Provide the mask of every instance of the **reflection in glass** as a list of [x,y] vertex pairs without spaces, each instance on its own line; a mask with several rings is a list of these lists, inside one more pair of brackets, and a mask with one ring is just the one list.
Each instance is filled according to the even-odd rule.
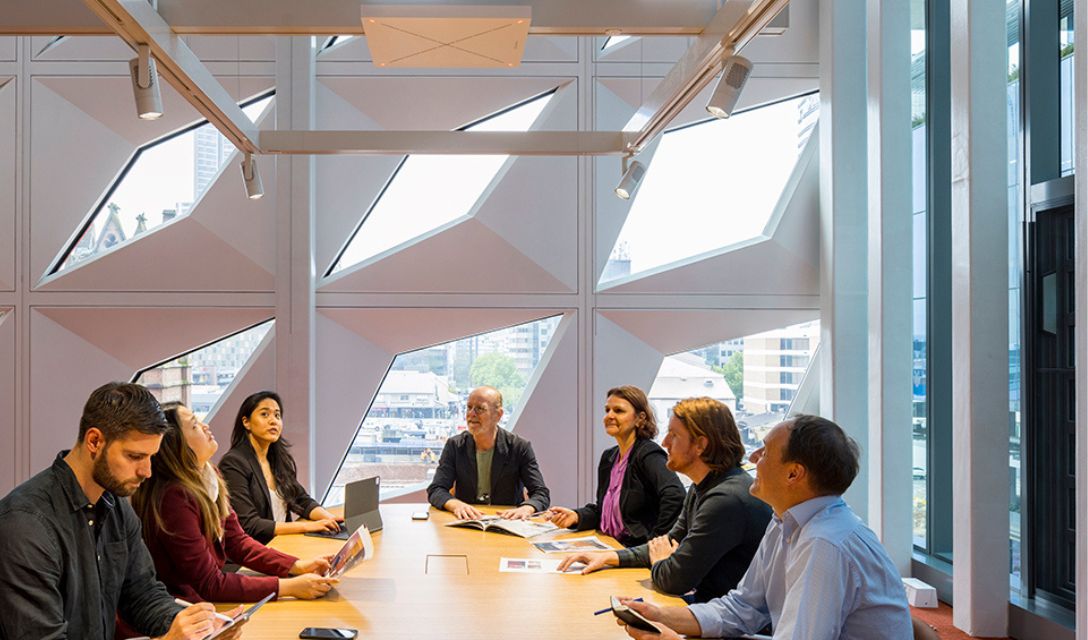
[[[328,275],[335,273],[369,259],[469,214],[509,156],[505,155],[408,155],[401,163]],[[459,129],[466,131],[529,131],[555,94],[553,90]]]
[[174,401],[179,401],[192,409],[199,419],[204,420],[253,354],[274,324],[274,320],[270,320],[140,372],[134,381],[148,388],[160,403]]
[[816,93],[741,112],[726,120],[712,119],[666,131],[654,155],[600,280],[601,285],[668,265],[762,235],[818,117],[819,99]]
[[913,231],[912,238],[912,296],[913,300],[912,335],[912,500],[913,544],[924,550],[928,550],[928,510],[929,496],[927,472],[928,464],[927,344],[928,242],[927,224],[928,178],[927,109],[926,2],[911,2],[911,64],[912,200]]
[[1074,2],[1060,2],[1059,31],[1059,94],[1060,116],[1060,176],[1073,175],[1075,169],[1074,134],[1074,106],[1075,92],[1074,53]]
[[[216,128],[204,119],[144,145],[136,150],[115,182],[108,190],[79,238],[69,250],[65,259],[53,272],[63,271],[164,224],[188,214],[215,180],[236,149]],[[261,119],[274,99],[270,93],[242,104],[243,112],[255,123]]]
[[1020,88],[1021,49],[1019,40],[1021,7],[1021,0],[1009,0],[1007,14],[1008,56],[1007,111],[1008,178],[1008,246],[1009,266],[1008,279],[1009,321],[1009,351],[1008,356],[1009,378],[1009,512],[1010,538],[1009,556],[1010,586],[1018,591],[1021,586],[1021,498],[1022,494],[1021,441],[1021,407],[1020,390],[1021,368],[1021,321],[1022,313],[1020,284],[1023,277],[1022,254],[1021,250],[1022,198],[1021,180],[1023,151],[1021,143]]
[[388,499],[424,488],[430,483],[446,440],[465,430],[465,410],[468,393],[477,386],[488,385],[499,388],[504,400],[504,414],[500,426],[508,429],[519,413],[526,387],[554,334],[562,316],[555,316],[398,355],[375,397],[324,500],[326,506],[343,503],[343,488],[346,483],[376,475],[381,476],[381,499]]

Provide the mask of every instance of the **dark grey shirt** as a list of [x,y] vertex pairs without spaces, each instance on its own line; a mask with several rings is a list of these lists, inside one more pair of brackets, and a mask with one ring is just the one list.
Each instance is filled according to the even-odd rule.
[[0,547],[3,551],[0,574],[0,640],[43,640],[62,639],[114,640],[116,613],[137,631],[154,636],[165,634],[181,607],[175,603],[163,584],[156,579],[153,562],[142,540],[140,522],[128,502],[106,492],[92,507],[61,452],[51,466],[16,488],[0,502]]
[[[681,595],[695,589],[695,602],[704,602],[723,595],[736,586],[746,571],[759,546],[772,514],[770,507],[750,494],[748,489],[752,482],[751,477],[739,467],[720,473],[712,473],[689,489],[679,518],[667,536],[679,543],[673,554],[650,567],[654,587],[666,593]],[[648,545],[618,550],[620,567],[650,566]]]

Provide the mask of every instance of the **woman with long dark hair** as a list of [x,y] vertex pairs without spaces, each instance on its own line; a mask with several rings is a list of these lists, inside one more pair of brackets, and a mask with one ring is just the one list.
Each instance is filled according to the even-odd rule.
[[[142,521],[144,538],[155,564],[158,577],[173,595],[193,601],[234,602],[257,601],[271,593],[306,599],[322,597],[337,581],[320,576],[329,569],[329,557],[302,560],[266,547],[244,533],[230,504],[228,491],[222,478],[210,461],[219,446],[208,426],[200,421],[187,406],[178,403],[166,403],[164,410],[168,425],[157,454],[152,457],[152,474],[132,496],[132,506]],[[261,572],[266,576],[254,576],[222,571],[227,561]]]
[[626,546],[640,545],[655,537],[665,534],[672,528],[681,511],[685,493],[677,475],[666,467],[666,452],[652,440],[657,434],[656,420],[646,394],[638,387],[625,385],[609,390],[605,405],[603,423],[606,432],[616,440],[617,445],[606,450],[601,456],[598,472],[597,500],[578,509],[554,506],[549,510],[550,518],[557,526],[580,530],[595,529],[613,537]]
[[[290,444],[282,437],[283,425],[282,400],[274,391],[261,391],[247,397],[242,403],[237,414],[231,438],[231,448],[218,465],[230,490],[232,505],[245,531],[260,542],[267,543],[276,535],[321,531],[338,531],[340,518],[335,517],[310,496],[298,481],[296,464],[289,450]],[[295,521],[294,515],[308,519]]]

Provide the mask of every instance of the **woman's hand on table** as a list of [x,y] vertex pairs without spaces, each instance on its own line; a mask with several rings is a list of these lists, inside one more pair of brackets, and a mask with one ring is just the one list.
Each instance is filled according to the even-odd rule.
[[300,599],[314,599],[325,596],[340,580],[321,576],[315,573],[307,573],[292,578],[280,579],[278,596],[283,597],[294,597]]
[[603,552],[581,553],[576,553],[568,555],[562,559],[558,567],[558,571],[563,572],[574,563],[581,563],[585,565],[581,572],[583,574],[587,574],[612,566],[619,566],[619,561],[618,554],[613,551],[601,551]]
[[324,555],[309,559],[300,559],[295,562],[290,571],[290,574],[295,576],[310,573],[321,575],[325,575],[331,567],[332,555]]
[[572,528],[578,524],[579,520],[578,514],[573,510],[563,507],[552,506],[548,511],[546,517],[559,528]]

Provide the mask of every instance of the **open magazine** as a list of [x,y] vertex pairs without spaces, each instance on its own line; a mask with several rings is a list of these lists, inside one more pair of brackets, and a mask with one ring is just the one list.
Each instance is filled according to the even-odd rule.
[[467,520],[460,520],[449,523],[445,526],[473,528],[485,531],[492,530],[525,538],[529,538],[556,530],[556,526],[549,522],[538,522],[527,520],[507,520],[497,516],[485,516],[479,519]]
[[532,545],[542,552],[547,553],[569,553],[599,551],[608,551],[615,550],[595,536],[587,536],[583,537],[544,541],[540,542],[533,542]]
[[347,539],[345,543],[333,558],[326,576],[332,578],[338,578],[361,561],[371,559],[374,555],[374,550],[372,538],[366,526],[361,526]]
[[565,571],[559,571],[558,566],[563,560],[559,559],[537,558],[515,558],[501,557],[499,571],[503,573],[540,573],[573,574],[581,573],[585,566],[581,563],[574,563]]

